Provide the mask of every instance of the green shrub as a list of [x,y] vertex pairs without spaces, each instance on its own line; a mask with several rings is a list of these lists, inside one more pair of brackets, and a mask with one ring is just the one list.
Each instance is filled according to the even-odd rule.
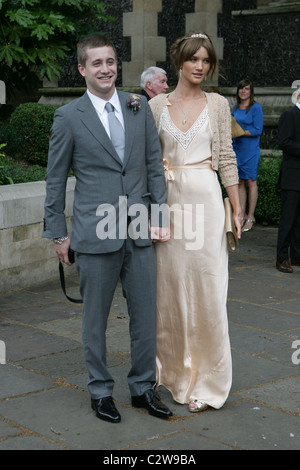
[[[4,153],[0,153],[0,185],[13,184],[13,182],[10,176],[7,176],[6,171],[5,165],[3,164],[2,159],[6,158]],[[3,143],[4,144],[0,144],[0,150],[7,145]]]
[[13,111],[13,106],[8,104],[2,105],[0,103],[0,122],[8,121],[10,120],[11,114]]
[[[21,163],[16,161],[12,158],[6,156],[0,153],[0,185],[16,184],[20,183],[24,183],[44,180],[46,175],[46,168],[38,165],[25,166]],[[0,146],[1,149],[1,143]]]
[[280,191],[277,186],[277,185],[282,157],[278,157],[270,156],[270,158],[262,158],[260,162],[257,181],[258,189],[258,200],[255,213],[256,220],[264,224],[278,224],[280,219],[281,201]]
[[17,135],[21,146],[22,157],[29,162],[45,166],[47,165],[48,155],[49,137],[55,110],[58,106],[51,105],[47,105],[36,103],[26,103],[18,106],[11,115],[11,120],[10,125],[13,127],[15,135]]
[[15,132],[14,127],[8,122],[0,121],[0,144],[5,143],[6,145],[5,151],[6,155],[22,158],[22,145],[21,141],[17,132]]
[[[266,157],[262,157],[260,161],[257,181],[258,189],[258,200],[255,212],[256,221],[262,224],[269,225],[277,225],[280,219],[281,205],[281,200],[280,191],[277,186],[277,185],[282,157],[270,154]],[[223,197],[227,196],[226,189],[221,185]],[[248,191],[247,184],[246,185],[247,192]]]

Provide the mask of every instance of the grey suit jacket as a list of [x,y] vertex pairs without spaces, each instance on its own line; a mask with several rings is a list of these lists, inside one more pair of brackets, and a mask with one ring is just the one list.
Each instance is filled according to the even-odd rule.
[[[118,250],[124,242],[123,228],[121,235],[119,227],[124,225],[124,211],[119,211],[119,200],[130,210],[133,204],[141,204],[148,209],[151,204],[162,205],[166,200],[166,190],[160,144],[153,116],[146,99],[141,96],[141,107],[135,115],[127,105],[129,93],[118,92],[123,112],[125,127],[125,156],[122,164],[87,94],[56,110],[50,138],[46,187],[45,213],[43,237],[51,239],[67,235],[66,221],[64,213],[66,184],[69,170],[72,169],[76,178],[71,245],[74,250],[83,253],[104,253]],[[100,235],[100,231],[108,220],[108,212],[111,216],[110,232],[107,237]],[[138,238],[135,243],[140,246],[148,246],[152,243],[148,232],[147,237]],[[116,223],[115,230],[113,226],[115,217]],[[125,215],[127,227],[127,215]]]

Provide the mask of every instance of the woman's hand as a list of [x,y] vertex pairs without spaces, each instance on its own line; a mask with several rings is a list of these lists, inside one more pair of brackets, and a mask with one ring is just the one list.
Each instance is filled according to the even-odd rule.
[[163,242],[170,240],[171,236],[170,237],[170,232],[168,227],[150,227],[150,229],[151,239],[154,243],[158,241]]
[[233,212],[233,217],[237,233],[238,239],[242,238],[241,237],[242,231],[242,220],[241,209],[240,212]]
[[239,194],[238,185],[234,185],[226,188],[227,193],[231,203],[233,210],[233,217],[237,233],[237,235],[239,239],[241,238],[242,230],[242,217],[243,219],[242,210],[240,205]]

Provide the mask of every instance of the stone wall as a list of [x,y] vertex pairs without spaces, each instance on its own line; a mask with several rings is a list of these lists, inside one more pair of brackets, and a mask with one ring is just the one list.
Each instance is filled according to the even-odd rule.
[[[99,23],[99,31],[103,32],[114,42],[118,54],[119,64],[117,86],[139,86],[141,73],[148,67],[152,65],[157,65],[163,68],[168,72],[170,86],[176,85],[176,75],[170,63],[169,52],[171,44],[179,37],[192,30],[202,30],[207,32],[212,38],[221,59],[223,55],[223,39],[218,36],[218,15],[222,10],[222,0],[109,0],[105,2],[112,6],[108,13],[116,18],[115,23]],[[84,82],[77,69],[75,53],[64,66],[64,72],[59,82],[60,87],[77,87],[84,86]]]
[[[253,80],[256,87],[289,87],[293,81],[300,78],[294,75],[299,71],[298,41],[300,16],[300,1],[235,0],[107,0],[103,2],[112,5],[108,12],[117,19],[114,23],[99,23],[99,30],[108,35],[116,45],[119,59],[119,73],[117,86],[138,86],[141,74],[146,67],[155,64],[167,70],[170,87],[176,84],[176,75],[170,63],[169,53],[171,44],[179,37],[192,30],[202,30],[210,35],[217,50],[221,64],[226,73],[226,78],[220,78],[218,84],[227,87],[236,86],[239,81],[246,76]],[[58,85],[63,87],[84,86],[84,82],[77,70],[75,55],[64,66],[65,71]]]
[[[56,278],[58,274],[58,261],[51,241],[42,238],[45,191],[45,182],[19,184],[0,186],[0,293],[29,286],[36,283]],[[66,212],[68,227],[71,228],[71,220],[73,212],[73,192],[75,184],[75,178],[69,178],[67,187],[66,206]],[[71,272],[75,268],[66,268]]]
[[220,79],[219,84],[225,86],[236,86],[239,81],[246,77],[252,80],[256,87],[291,87],[293,81],[299,79],[300,61],[298,47],[299,41],[300,9],[300,2],[265,2],[230,0],[225,0],[223,4],[223,10],[218,21],[218,35],[224,39],[224,58],[221,63],[227,74],[227,80]]

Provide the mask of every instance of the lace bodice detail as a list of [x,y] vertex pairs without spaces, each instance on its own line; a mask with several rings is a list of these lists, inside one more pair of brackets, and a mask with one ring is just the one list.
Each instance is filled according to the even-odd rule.
[[[226,187],[238,184],[238,175],[236,157],[232,147],[231,126],[231,114],[228,100],[224,97],[217,93],[206,93],[207,102],[210,127],[212,137],[210,154],[212,157],[212,166],[215,171],[218,171],[224,187]],[[158,130],[160,125],[163,108],[171,105],[168,98],[169,95],[163,93],[156,96],[149,101],[149,102]],[[178,146],[184,151],[182,147],[175,141]]]
[[176,141],[180,144],[184,151],[186,151],[193,140],[203,126],[209,118],[208,113],[208,109],[207,104],[201,114],[188,131],[184,132],[177,128],[171,119],[167,106],[164,107],[161,115],[159,127],[159,133],[161,129],[162,130],[166,131],[173,136]]

